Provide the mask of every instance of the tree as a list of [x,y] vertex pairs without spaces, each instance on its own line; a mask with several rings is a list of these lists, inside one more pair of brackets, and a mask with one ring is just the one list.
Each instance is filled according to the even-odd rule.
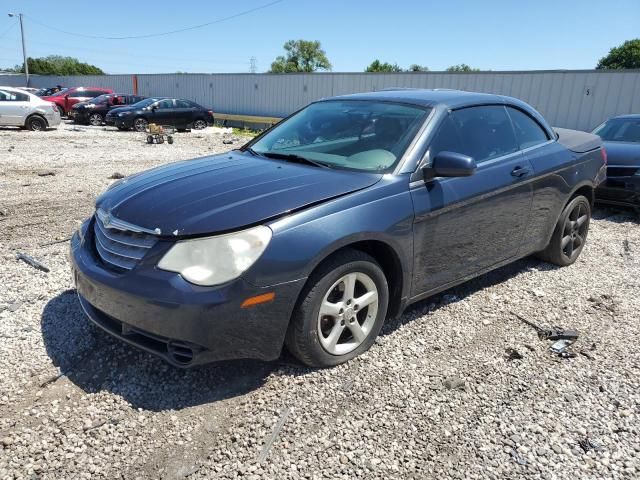
[[446,71],[449,72],[463,72],[461,73],[479,72],[480,70],[481,69],[470,67],[469,65],[465,64],[457,64],[459,65],[454,65],[447,68]]
[[271,65],[270,73],[281,73],[314,72],[318,70],[331,70],[332,66],[327,57],[326,52],[322,49],[320,41],[294,40],[288,40],[283,47],[286,52],[285,56],[278,56]]
[[366,68],[365,72],[374,73],[372,72],[383,73],[393,73],[402,72],[402,68],[401,68],[396,64],[391,64],[387,62],[383,63],[376,59]]
[[428,67],[417,64],[413,64],[409,67],[408,71],[413,72],[428,72],[429,70],[429,68]]
[[635,69],[640,68],[640,39],[626,40],[622,45],[613,48],[609,51],[608,55],[600,59],[595,69]]
[[[30,74],[67,76],[68,75],[103,75],[104,71],[96,66],[86,63],[80,62],[77,58],[55,55],[51,55],[46,57],[36,58],[28,57],[27,60]],[[11,71],[18,73],[24,73],[24,64],[20,65],[16,65]]]

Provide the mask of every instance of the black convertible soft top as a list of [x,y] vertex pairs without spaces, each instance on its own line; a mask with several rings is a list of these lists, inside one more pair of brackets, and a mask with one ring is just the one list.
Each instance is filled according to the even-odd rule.
[[570,150],[577,153],[585,153],[596,149],[602,146],[602,142],[599,136],[593,134],[580,131],[560,128],[554,128],[554,130],[558,135],[558,142],[560,143]]

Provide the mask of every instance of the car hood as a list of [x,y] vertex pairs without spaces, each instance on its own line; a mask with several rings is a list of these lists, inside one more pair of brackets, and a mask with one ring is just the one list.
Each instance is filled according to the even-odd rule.
[[127,112],[134,112],[139,110],[140,109],[129,106],[122,106],[124,107],[119,107],[111,109],[109,112],[110,115],[117,115],[118,113]]
[[237,151],[224,154],[185,161],[160,167],[120,180],[97,199],[96,206],[114,218],[134,225],[162,236],[192,236],[232,231],[260,223],[314,204],[369,187],[382,179],[381,174],[334,170],[261,158]]
[[610,165],[627,165],[631,166],[640,165],[640,143],[624,142],[604,142],[604,146],[607,153],[607,163]]

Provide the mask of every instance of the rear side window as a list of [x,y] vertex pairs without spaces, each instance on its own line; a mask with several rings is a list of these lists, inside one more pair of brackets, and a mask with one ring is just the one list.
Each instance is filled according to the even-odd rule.
[[177,108],[194,108],[194,105],[187,101],[178,99],[177,101],[176,99],[176,104]]
[[520,149],[524,149],[547,142],[549,139],[547,135],[540,125],[535,120],[525,113],[517,109],[511,107],[507,107],[507,111],[511,119],[515,133]]
[[480,106],[466,108],[452,112],[441,126],[430,147],[431,159],[435,157],[440,151],[449,151],[464,154],[470,156],[479,164],[497,157],[514,153],[519,149],[511,123],[504,106]]
[[22,93],[14,92],[10,91],[0,90],[0,101],[28,101],[30,100],[28,95]]

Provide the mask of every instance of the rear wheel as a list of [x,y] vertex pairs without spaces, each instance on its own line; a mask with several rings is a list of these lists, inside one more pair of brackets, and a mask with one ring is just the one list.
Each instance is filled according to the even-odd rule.
[[197,120],[195,120],[193,124],[193,129],[199,130],[204,129],[207,127],[207,123],[205,120],[199,119]]
[[145,118],[141,117],[139,117],[134,120],[133,125],[134,129],[138,132],[145,132],[148,127],[148,122]]
[[585,245],[591,216],[591,206],[589,200],[585,197],[581,195],[572,199],[564,209],[559,219],[551,239],[546,249],[538,254],[541,259],[560,266],[567,266],[572,264],[576,261]]
[[45,120],[41,117],[37,116],[33,116],[29,118],[28,119],[26,123],[26,128],[32,131],[40,131],[45,130],[47,125]]
[[101,126],[103,122],[103,116],[99,113],[92,113],[89,118],[89,123],[94,126]]
[[377,337],[386,316],[388,304],[388,286],[384,273],[376,261],[365,253],[355,250],[347,250],[332,257],[313,274],[304,290],[300,301],[293,314],[286,338],[286,345],[290,352],[306,365],[314,367],[329,367],[345,362],[368,350]]
[[146,141],[148,144],[152,144],[154,140],[152,135],[148,135],[146,139]]
[[172,136],[168,136],[167,139],[168,144],[173,144],[174,142],[173,138]]

